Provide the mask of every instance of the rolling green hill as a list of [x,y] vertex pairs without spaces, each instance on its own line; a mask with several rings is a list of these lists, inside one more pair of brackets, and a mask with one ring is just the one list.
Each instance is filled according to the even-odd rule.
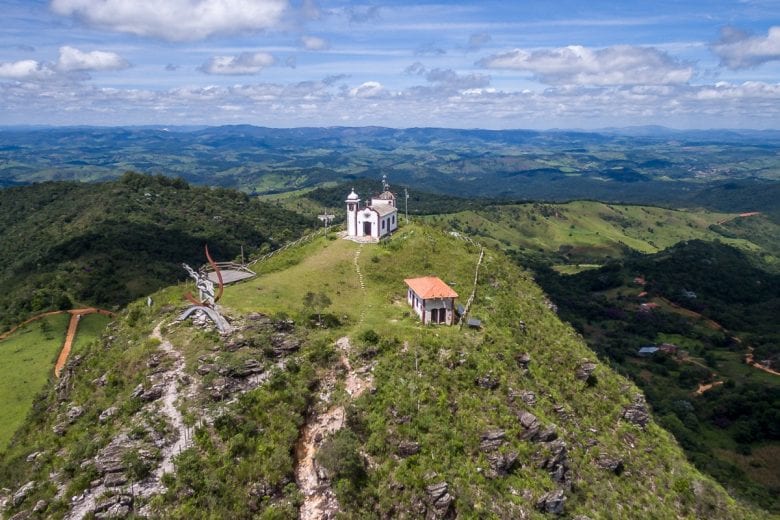
[[[424,225],[408,225],[380,245],[361,245],[328,236],[283,252],[260,264],[258,278],[227,289],[222,304],[234,330],[224,337],[189,322],[176,322],[184,287],[171,287],[155,294],[155,306],[134,302],[78,364],[72,364],[69,385],[48,391],[0,461],[0,487],[10,488],[15,497],[7,514],[30,510],[40,499],[47,518],[107,512],[173,518],[204,516],[219,518],[317,518],[336,512],[347,518],[418,517],[545,518],[555,514],[637,518],[761,518],[767,515],[734,502],[719,485],[692,468],[670,435],[651,419],[638,388],[596,360],[579,335],[557,318],[541,290],[501,252],[488,249],[480,266],[472,315],[483,319],[483,329],[420,326],[406,305],[403,278],[433,274],[453,285],[463,303],[470,293],[480,251],[474,245]],[[317,308],[308,305],[308,293],[325,295]]]
[[50,309],[68,309],[76,302],[107,307],[122,305],[185,277],[181,261],[197,266],[205,262],[203,248],[206,243],[216,260],[231,260],[238,257],[243,246],[247,254],[274,247],[301,233],[317,222],[277,207],[250,199],[247,195],[231,190],[194,187],[181,180],[127,173],[117,181],[93,184],[73,183],[46,183],[0,190],[0,282],[4,295],[0,308],[0,330],[7,328],[29,316]]

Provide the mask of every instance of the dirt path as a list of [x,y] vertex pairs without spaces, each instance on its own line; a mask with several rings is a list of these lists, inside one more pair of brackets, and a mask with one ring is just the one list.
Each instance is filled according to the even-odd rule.
[[[161,341],[159,348],[168,356],[174,360],[173,367],[161,374],[164,386],[162,396],[159,400],[159,412],[163,414],[174,429],[174,442],[161,447],[161,454],[162,458],[158,465],[147,479],[141,482],[133,484],[133,492],[136,497],[147,497],[165,492],[162,482],[163,474],[174,472],[173,458],[191,445],[191,439],[181,413],[176,404],[180,396],[178,385],[180,381],[184,380],[184,358],[173,346],[170,341],[164,339],[161,333],[161,323],[160,321],[149,336]],[[72,509],[66,516],[66,520],[80,520],[93,512],[98,501],[108,490],[103,484],[87,491],[81,499],[74,504]],[[183,388],[186,396],[192,396],[193,388],[191,383]],[[146,406],[156,406],[152,403]]]
[[[303,427],[295,449],[296,463],[296,481],[304,498],[299,513],[299,520],[320,520],[334,516],[339,509],[338,502],[327,480],[322,479],[315,458],[322,440],[343,427],[345,422],[345,407],[337,404],[320,413],[313,412]],[[370,364],[356,370],[352,368],[348,358],[351,347],[348,337],[342,337],[336,343],[341,352],[340,361],[347,371],[345,379],[345,389],[352,399],[356,399],[372,385],[373,378],[370,373]],[[324,379],[325,394],[321,396],[321,404],[326,404],[329,399],[330,388],[335,384],[335,372],[331,371]]]
[[693,393],[696,395],[701,395],[707,391],[717,386],[723,385],[724,381],[716,381],[716,382],[705,384],[699,383],[697,390]]
[[85,308],[81,309],[75,309],[67,311],[59,311],[62,312],[67,312],[71,315],[65,341],[58,357],[54,370],[55,377],[59,378],[61,371],[68,359],[77,331],[80,320],[82,316],[90,314],[98,313],[109,316],[113,316],[113,313],[105,310],[94,308]]
[[762,364],[755,361],[753,352],[755,348],[751,347],[748,347],[748,351],[745,357],[745,363],[759,370],[775,375],[780,376],[780,372],[774,370]]

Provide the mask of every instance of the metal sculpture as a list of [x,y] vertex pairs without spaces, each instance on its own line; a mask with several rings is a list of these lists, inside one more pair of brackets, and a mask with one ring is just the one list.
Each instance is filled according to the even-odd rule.
[[180,321],[194,314],[197,316],[205,316],[211,320],[220,332],[225,333],[229,331],[229,325],[223,316],[222,317],[217,308],[217,303],[220,299],[224,290],[224,285],[220,269],[210,255],[207,244],[205,247],[205,255],[209,264],[217,275],[218,285],[217,289],[206,273],[196,271],[187,264],[183,262],[182,266],[194,280],[199,293],[197,299],[190,291],[183,296],[193,304],[178,317]]

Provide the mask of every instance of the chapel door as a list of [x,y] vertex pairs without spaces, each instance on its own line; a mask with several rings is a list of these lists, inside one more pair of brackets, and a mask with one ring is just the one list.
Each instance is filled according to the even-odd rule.
[[372,234],[372,223],[370,222],[364,222],[363,227],[363,234],[366,236],[371,236]]

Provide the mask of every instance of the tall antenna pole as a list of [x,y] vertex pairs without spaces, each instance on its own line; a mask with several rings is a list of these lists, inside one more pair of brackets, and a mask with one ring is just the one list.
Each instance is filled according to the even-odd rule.
[[404,188],[405,196],[405,213],[406,221],[407,225],[409,221],[408,218],[408,201],[409,197],[408,190],[407,188]]

